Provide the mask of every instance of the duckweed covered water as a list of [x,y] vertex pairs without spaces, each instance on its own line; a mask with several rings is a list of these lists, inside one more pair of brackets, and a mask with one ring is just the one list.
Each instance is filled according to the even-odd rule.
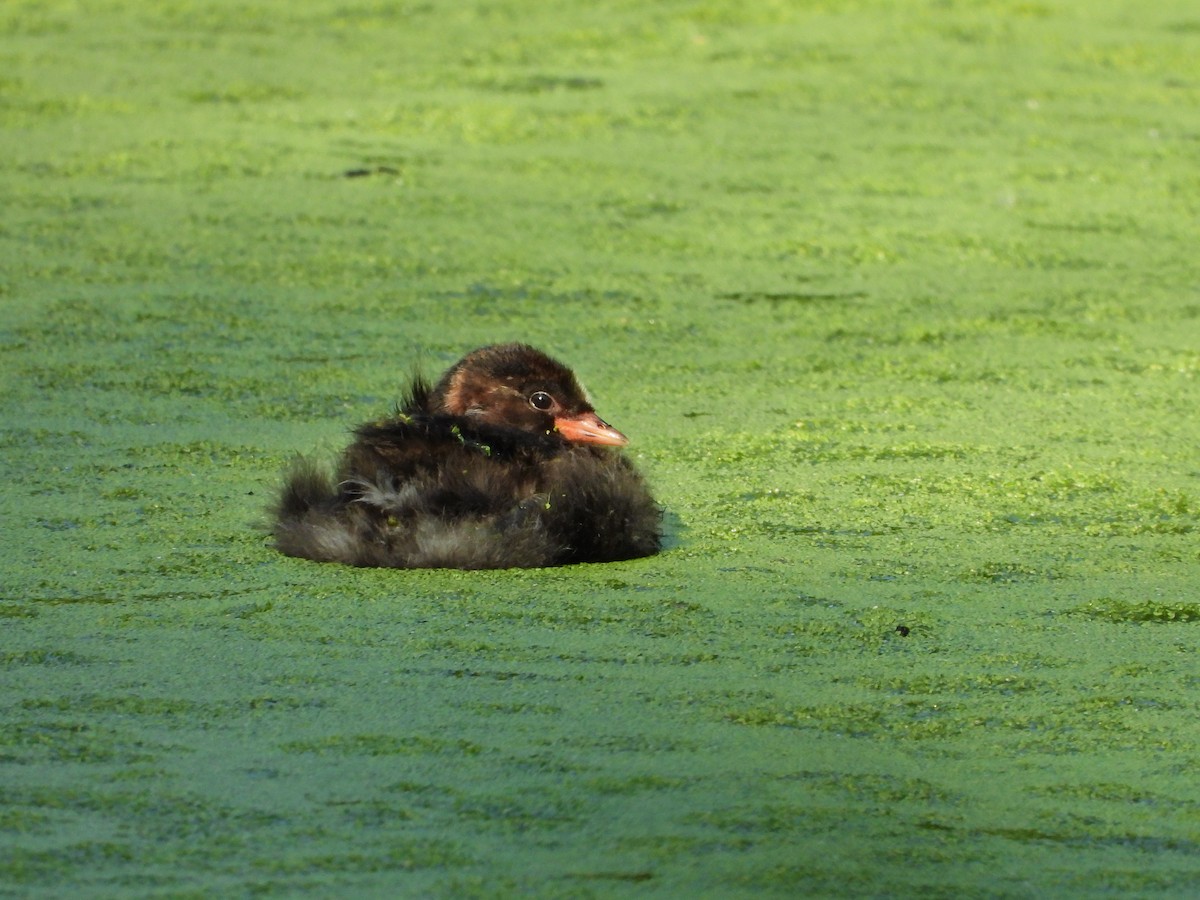
[[[15,1],[0,14],[0,286],[4,479],[0,884],[9,896],[1190,896],[1200,889],[1200,664],[1200,424],[1200,225],[1200,17],[1191,3],[1063,2],[526,4]],[[281,558],[257,528],[292,454],[337,451],[351,426],[389,408],[414,363],[433,375],[474,345],[525,339],[574,364],[603,414],[628,434],[668,513],[669,549],[651,560],[556,570],[482,573],[358,570]]]

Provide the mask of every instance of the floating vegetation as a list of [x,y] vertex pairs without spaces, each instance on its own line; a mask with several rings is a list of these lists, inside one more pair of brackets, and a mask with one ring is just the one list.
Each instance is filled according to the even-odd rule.
[[[598,3],[204,0],[10,0],[0,15],[0,356],[4,377],[0,664],[4,685],[0,754],[0,883],[14,896],[413,896],[424,897],[763,896],[876,897],[1178,896],[1195,868],[1200,804],[1196,715],[1200,610],[1196,101],[1200,20],[1186,5],[1072,0]],[[652,560],[515,572],[384,571],[308,565],[273,553],[258,525],[296,448],[344,445],[344,429],[386,410],[415,367],[435,374],[473,346],[524,339],[567,357],[631,443],[667,513],[669,546]]]
[[1137,624],[1148,623],[1166,624],[1200,622],[1200,602],[1127,601],[1114,598],[1100,598],[1086,603],[1067,611],[1069,615],[1118,624],[1129,623]]

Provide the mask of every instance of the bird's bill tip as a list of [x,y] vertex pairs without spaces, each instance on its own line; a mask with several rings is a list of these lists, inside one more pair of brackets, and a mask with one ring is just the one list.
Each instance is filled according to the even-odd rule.
[[555,421],[556,430],[568,441],[618,447],[627,445],[629,441],[625,435],[607,423],[594,413],[585,413],[580,415],[558,417]]

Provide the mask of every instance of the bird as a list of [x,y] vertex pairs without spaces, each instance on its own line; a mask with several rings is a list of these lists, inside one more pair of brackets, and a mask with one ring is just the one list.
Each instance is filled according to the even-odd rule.
[[417,374],[391,416],[359,425],[333,472],[303,457],[293,464],[273,511],[275,548],[289,556],[363,567],[485,569],[544,567],[642,558],[662,549],[662,512],[642,476],[621,450],[629,438],[600,418],[573,372],[567,366],[525,343],[482,346],[462,357],[433,385]]

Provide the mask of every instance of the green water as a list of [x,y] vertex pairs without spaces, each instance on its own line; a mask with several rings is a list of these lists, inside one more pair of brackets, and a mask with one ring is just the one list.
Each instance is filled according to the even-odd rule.
[[[3,896],[890,897],[1194,896],[1200,889],[1200,265],[1200,14],[1192,2],[864,2],[459,3],[10,0],[0,11],[0,507],[5,525],[0,576],[0,892]],[[650,560],[553,570],[478,573],[358,570],[279,557],[258,528],[293,454],[338,451],[353,425],[388,410],[415,365],[434,375],[473,346],[512,338],[532,342],[574,365],[604,417],[626,433],[668,514],[668,549]]]

